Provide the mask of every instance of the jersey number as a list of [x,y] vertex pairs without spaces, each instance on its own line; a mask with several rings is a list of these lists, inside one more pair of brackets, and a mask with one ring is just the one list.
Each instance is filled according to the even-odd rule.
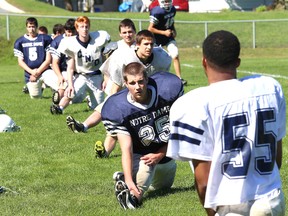
[[34,61],[38,58],[37,49],[36,47],[30,47],[29,50],[29,59],[30,61]]
[[271,174],[273,170],[275,164],[276,156],[276,137],[273,131],[268,131],[265,127],[267,123],[275,121],[274,113],[274,109],[267,109],[263,110],[256,110],[256,123],[255,144],[245,135],[248,133],[250,124],[248,115],[245,113],[227,116],[224,119],[224,133],[223,154],[227,154],[228,160],[222,163],[222,173],[229,178],[245,178],[247,174],[249,167],[249,163],[251,156],[251,148],[250,146],[254,145],[255,150],[255,154],[259,148],[265,148],[260,152],[265,152],[265,155],[258,155],[254,156],[255,166],[255,170],[261,175]]
[[141,139],[142,144],[145,146],[149,146],[151,143],[151,142],[155,140],[156,135],[157,133],[161,142],[167,142],[169,137],[170,132],[169,125],[169,118],[167,115],[160,118],[155,121],[156,133],[153,127],[149,125],[146,125],[140,128],[138,134]]

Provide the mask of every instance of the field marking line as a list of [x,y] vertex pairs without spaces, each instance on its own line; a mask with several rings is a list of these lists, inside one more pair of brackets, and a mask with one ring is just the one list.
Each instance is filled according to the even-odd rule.
[[[275,78],[279,78],[288,80],[288,76],[285,76],[277,74],[271,74],[259,72],[250,71],[242,70],[237,70],[237,72],[242,73],[255,75],[256,74],[269,76]],[[195,65],[189,64],[182,64],[182,66],[193,68],[194,66]]]

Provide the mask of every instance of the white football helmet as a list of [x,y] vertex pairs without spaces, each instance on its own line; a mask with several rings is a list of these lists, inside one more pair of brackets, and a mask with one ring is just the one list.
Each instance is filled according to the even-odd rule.
[[171,8],[173,4],[173,0],[158,0],[160,7],[165,9],[166,11],[170,11]]
[[0,114],[0,132],[13,132],[20,131],[20,126],[17,126],[13,120],[8,115],[4,114]]

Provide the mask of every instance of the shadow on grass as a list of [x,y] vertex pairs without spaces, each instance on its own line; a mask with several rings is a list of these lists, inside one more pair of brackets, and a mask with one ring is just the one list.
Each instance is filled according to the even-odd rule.
[[17,84],[21,82],[19,81],[8,81],[6,82],[0,82],[0,85],[5,84]]
[[171,194],[173,194],[181,192],[191,191],[195,191],[195,188],[194,183],[192,186],[186,187],[177,187],[173,188],[172,186],[172,188],[160,189],[152,191],[148,191],[146,195],[145,194],[145,199],[151,199],[161,196],[165,196]]

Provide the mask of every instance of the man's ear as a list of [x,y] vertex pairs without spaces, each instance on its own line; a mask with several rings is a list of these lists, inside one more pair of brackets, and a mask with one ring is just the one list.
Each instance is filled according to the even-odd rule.
[[205,69],[207,66],[207,61],[205,57],[202,57],[202,65]]
[[241,63],[241,59],[239,57],[236,64],[236,68],[238,68],[239,67]]

